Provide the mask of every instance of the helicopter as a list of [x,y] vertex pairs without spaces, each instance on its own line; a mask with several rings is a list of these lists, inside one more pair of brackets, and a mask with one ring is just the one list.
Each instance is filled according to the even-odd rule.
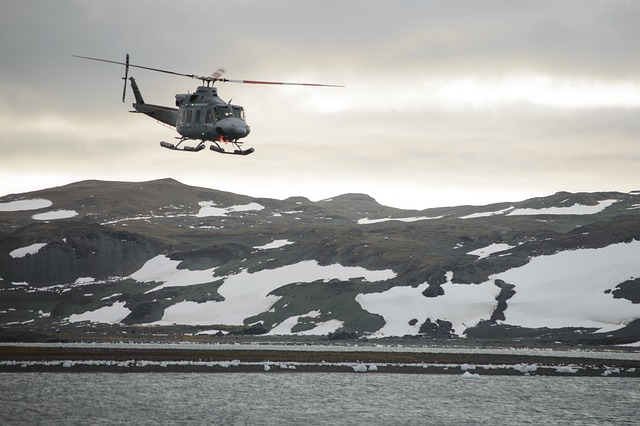
[[[209,76],[201,76],[193,74],[185,74],[167,70],[132,64],[130,62],[130,55],[126,54],[125,62],[121,62],[84,56],[72,55],[77,58],[121,65],[125,66],[122,102],[125,102],[127,84],[128,80],[135,99],[132,112],[145,114],[175,129],[179,135],[177,144],[161,141],[160,146],[174,151],[197,152],[205,149],[206,142],[211,142],[210,150],[221,154],[248,155],[254,152],[254,148],[242,149],[243,139],[250,134],[250,127],[245,121],[244,107],[226,102],[219,97],[214,82],[226,82],[248,84],[308,86],[321,87],[345,87],[340,85],[309,83],[300,83],[253,80],[237,80],[222,78],[225,69],[218,69]],[[136,68],[201,80],[202,84],[194,93],[175,94],[175,104],[177,108],[145,103],[134,77],[129,77],[129,68]],[[186,141],[200,141],[196,146],[182,145]],[[227,151],[220,144],[231,144],[235,149]]]

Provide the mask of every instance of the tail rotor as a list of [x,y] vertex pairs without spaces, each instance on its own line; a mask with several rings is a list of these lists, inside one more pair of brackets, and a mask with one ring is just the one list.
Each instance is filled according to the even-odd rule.
[[123,103],[125,102],[126,88],[128,76],[129,66],[129,54],[126,54],[125,69],[125,74],[123,78],[124,82],[123,93],[122,97],[122,101]]

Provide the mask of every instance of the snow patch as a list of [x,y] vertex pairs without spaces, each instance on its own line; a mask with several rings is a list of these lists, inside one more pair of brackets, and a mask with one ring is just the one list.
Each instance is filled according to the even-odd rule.
[[295,243],[284,239],[281,240],[275,240],[272,242],[262,246],[257,246],[253,247],[254,249],[263,250],[273,249],[280,248],[287,245],[293,244]]
[[140,282],[157,282],[164,283],[144,293],[147,294],[168,287],[180,287],[201,284],[210,282],[214,280],[213,273],[216,267],[205,270],[192,271],[187,269],[178,269],[178,265],[182,262],[172,260],[164,255],[159,255],[146,262],[141,269],[128,277]]
[[424,220],[429,220],[440,219],[444,217],[442,214],[441,216],[431,217],[424,216],[418,217],[394,218],[371,219],[367,218],[360,219],[356,222],[359,224],[374,224],[389,221],[413,222]]
[[561,366],[556,368],[556,372],[559,373],[574,374],[578,372],[579,370],[578,368],[569,366]]
[[203,201],[199,202],[200,210],[196,216],[197,217],[208,217],[215,216],[222,217],[226,216],[230,213],[236,212],[257,211],[263,210],[264,206],[254,202],[244,205],[240,205],[223,208],[215,207],[215,203],[211,201]]
[[335,331],[344,326],[344,322],[339,320],[334,319],[316,324],[314,328],[300,332],[292,332],[292,328],[296,326],[301,318],[316,318],[321,315],[319,311],[312,311],[306,314],[297,316],[293,316],[285,320],[272,329],[267,335],[327,335]]
[[492,254],[501,252],[506,251],[510,249],[515,247],[508,244],[500,243],[495,243],[488,246],[466,253],[470,255],[478,256],[478,260],[488,257]]
[[225,335],[229,333],[230,332],[222,330],[216,329],[212,329],[210,330],[204,330],[196,333],[195,335],[214,335],[221,334]]
[[511,206],[510,207],[503,209],[495,211],[487,212],[483,212],[475,213],[460,217],[460,219],[469,219],[485,217],[489,217],[491,216],[503,214],[510,210],[511,210],[515,207]]
[[116,302],[111,306],[106,306],[93,311],[88,311],[81,314],[73,314],[66,320],[73,323],[85,321],[115,324],[120,322],[132,312],[127,308],[125,308],[125,302]]
[[613,199],[611,200],[607,200],[599,201],[595,206],[575,204],[573,206],[565,207],[553,207],[537,209],[527,208],[516,209],[508,213],[507,216],[524,215],[585,215],[598,213],[617,202],[618,200]]
[[36,243],[28,246],[16,249],[10,252],[9,255],[13,258],[20,258],[24,257],[28,255],[33,255],[37,253],[44,247],[48,244],[46,243]]
[[35,210],[49,207],[53,204],[50,200],[42,199],[29,199],[25,200],[19,200],[10,202],[6,202],[0,203],[0,212],[11,212],[16,211]]
[[31,216],[35,220],[55,220],[71,218],[76,216],[79,214],[74,210],[56,210],[52,211],[38,214]]

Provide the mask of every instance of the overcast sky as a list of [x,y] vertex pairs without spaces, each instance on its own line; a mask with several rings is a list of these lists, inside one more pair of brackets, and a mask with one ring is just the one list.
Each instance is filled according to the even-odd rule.
[[[180,1],[2,0],[0,12],[0,196],[90,179],[139,181],[170,177],[185,183],[255,196],[282,198],[297,195],[317,200],[349,192],[367,193],[388,206],[415,208],[513,201],[565,191],[640,190],[640,2],[631,0],[442,1],[300,0]],[[133,97],[128,87],[126,104],[121,103],[123,67],[73,58],[73,54],[123,61],[127,52],[135,64],[206,76],[222,66],[228,78],[343,84],[345,88],[262,86],[218,83],[220,97],[244,106],[252,132],[243,145],[257,150],[248,157],[222,156],[208,150],[197,153],[173,152],[159,147],[160,140],[172,141],[178,133],[142,115],[128,113]],[[174,106],[174,94],[191,92],[200,84],[197,80],[132,69],[146,102]]]

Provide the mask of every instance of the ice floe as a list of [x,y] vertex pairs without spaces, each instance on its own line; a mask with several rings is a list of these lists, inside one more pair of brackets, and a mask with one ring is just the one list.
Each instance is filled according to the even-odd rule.
[[352,367],[354,372],[359,373],[363,373],[368,371],[368,369],[366,365],[364,364],[358,364]]
[[48,244],[46,243],[35,243],[24,247],[13,250],[8,254],[13,258],[20,258],[24,257],[28,255],[33,255],[37,253],[44,247]]

